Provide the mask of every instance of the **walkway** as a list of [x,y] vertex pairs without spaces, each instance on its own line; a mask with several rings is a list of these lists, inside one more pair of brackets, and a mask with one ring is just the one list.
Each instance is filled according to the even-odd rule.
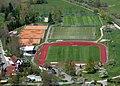
[[101,35],[99,39],[95,41],[96,43],[100,41],[103,37],[104,36],[103,31],[103,30],[106,26],[105,25],[100,28]]
[[120,30],[120,26],[113,22],[114,26]]
[[52,25],[50,25],[47,32],[46,36],[45,41],[44,43],[48,43],[48,39],[51,29]]

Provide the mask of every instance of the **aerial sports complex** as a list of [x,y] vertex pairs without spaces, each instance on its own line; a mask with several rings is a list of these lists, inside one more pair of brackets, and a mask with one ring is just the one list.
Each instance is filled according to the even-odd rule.
[[65,62],[67,58],[71,58],[73,62],[78,64],[79,63],[86,63],[90,62],[95,63],[102,62],[104,65],[107,61],[107,52],[106,47],[102,44],[95,42],[100,36],[101,35],[98,35],[100,31],[100,29],[99,29],[102,25],[101,19],[100,19],[99,15],[91,14],[87,14],[85,15],[65,15],[62,17],[62,21],[61,25],[58,26],[56,25],[49,27],[49,31],[47,33],[48,35],[47,42],[43,43],[38,49],[35,60],[39,65],[42,65],[45,61],[53,63],[61,62]]

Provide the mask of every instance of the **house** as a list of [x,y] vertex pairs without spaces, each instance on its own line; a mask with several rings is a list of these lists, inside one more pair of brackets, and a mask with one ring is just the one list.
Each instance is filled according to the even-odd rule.
[[40,43],[40,39],[44,38],[45,30],[46,30],[48,26],[32,25],[31,26],[29,25],[27,26],[25,26],[25,27],[19,35],[20,40],[19,41],[22,47],[23,46],[33,46],[35,44],[39,44]]
[[17,67],[15,66],[7,66],[5,69],[5,74],[8,75],[12,75],[10,74],[15,75],[16,75],[17,71]]
[[16,57],[16,56],[13,55],[9,60],[10,60],[12,65],[18,64],[21,65],[22,64],[22,60],[21,59]]
[[42,80],[41,76],[32,75],[28,75],[27,78],[28,79],[32,81],[36,81],[37,82],[42,81]]

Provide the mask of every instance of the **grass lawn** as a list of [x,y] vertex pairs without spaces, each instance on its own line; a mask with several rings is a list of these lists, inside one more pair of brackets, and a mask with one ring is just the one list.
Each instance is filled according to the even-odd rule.
[[74,62],[90,62],[88,61],[93,62],[99,62],[100,60],[100,51],[99,47],[95,46],[51,46],[50,48],[49,46],[47,57],[47,61],[52,62],[64,62],[67,58],[71,58]]
[[105,10],[109,13],[120,13],[119,9],[120,11],[120,1],[118,0],[101,0],[102,3],[107,3],[109,6],[107,10]]
[[36,4],[32,5],[36,12],[38,12],[40,14],[48,14],[50,12],[55,12],[53,11],[57,9],[62,11],[62,13],[73,13],[73,14],[77,13],[81,13],[81,11],[84,11],[88,13],[91,12],[79,6],[75,5],[69,3],[64,1],[65,0],[47,0],[48,4]]
[[91,14],[88,15],[86,14],[82,15],[78,15],[70,16],[65,16],[63,17],[63,21],[62,26],[83,26],[81,27],[86,26],[101,26],[101,23],[98,15],[93,14],[89,15]]
[[95,33],[96,35],[96,27],[52,27],[51,29],[51,33],[49,39],[63,40],[72,39],[80,39],[83,40],[81,39],[90,40],[94,40],[96,37]]
[[104,32],[104,37],[105,39],[109,39],[113,42],[108,42],[104,43],[108,48],[108,52],[109,50],[108,55],[108,60],[113,59],[114,59],[116,63],[115,66],[110,66],[110,65],[105,67],[107,68],[107,69],[110,77],[120,75],[120,71],[119,73],[120,69],[120,30],[110,30],[113,32]]

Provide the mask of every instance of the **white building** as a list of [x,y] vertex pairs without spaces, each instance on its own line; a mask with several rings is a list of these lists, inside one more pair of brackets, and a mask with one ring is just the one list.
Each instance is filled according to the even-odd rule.
[[21,47],[20,49],[23,53],[24,56],[33,56],[34,54],[34,50],[35,52],[34,47],[35,46],[23,46],[25,47]]
[[43,81],[42,80],[41,76],[29,75],[26,77],[31,80],[39,81]]

